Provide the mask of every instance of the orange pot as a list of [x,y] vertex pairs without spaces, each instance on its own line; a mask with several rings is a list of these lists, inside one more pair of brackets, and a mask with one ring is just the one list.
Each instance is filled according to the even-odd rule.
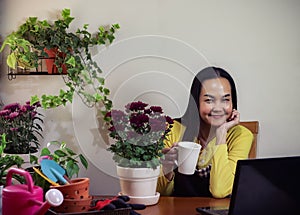
[[77,179],[72,179],[70,184],[63,185],[57,186],[51,186],[51,188],[55,188],[61,191],[64,197],[64,200],[62,204],[58,207],[54,207],[53,210],[60,213],[77,212],[81,212],[88,211],[90,207],[92,199],[92,198],[89,194],[89,186],[90,182],[89,178],[75,178]]
[[[50,49],[51,50],[45,48],[44,51],[48,54],[48,58],[45,59],[48,72],[48,74],[53,74],[58,73],[58,68],[54,64],[57,53],[59,57],[65,57],[65,54],[61,52],[58,53],[58,52],[57,48],[54,48]],[[61,73],[66,74],[67,72],[67,68],[65,64],[63,64],[62,67],[63,72]]]
[[89,211],[92,199],[91,195],[89,198],[79,199],[64,199],[63,203],[60,206],[53,208],[56,212],[60,213],[64,213],[77,212],[75,213],[85,212]]
[[61,191],[64,197],[64,199],[81,199],[88,198],[89,196],[89,186],[90,182],[89,178],[75,178],[77,179],[72,179],[70,184],[63,185],[57,186],[51,186],[51,188],[55,188]]

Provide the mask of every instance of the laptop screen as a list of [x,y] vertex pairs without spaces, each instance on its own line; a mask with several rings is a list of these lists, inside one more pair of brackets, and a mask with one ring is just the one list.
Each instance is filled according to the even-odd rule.
[[300,201],[300,156],[295,157],[264,158],[258,159],[239,160],[237,166],[236,173],[231,200],[229,211],[229,215],[253,215],[268,214],[272,215],[281,214],[295,214],[299,213]]

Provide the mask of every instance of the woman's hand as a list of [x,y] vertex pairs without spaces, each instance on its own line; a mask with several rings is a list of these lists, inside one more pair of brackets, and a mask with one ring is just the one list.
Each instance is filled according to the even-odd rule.
[[170,181],[173,179],[174,172],[172,171],[176,168],[177,156],[178,158],[177,151],[177,147],[176,149],[177,143],[175,143],[169,148],[164,148],[162,151],[164,155],[164,159],[160,160],[162,161],[162,169],[164,174],[166,178]]
[[226,139],[227,131],[234,126],[239,124],[240,120],[240,115],[238,111],[237,110],[233,109],[232,113],[229,119],[224,123],[216,129],[216,145],[223,144],[225,144],[226,143]]

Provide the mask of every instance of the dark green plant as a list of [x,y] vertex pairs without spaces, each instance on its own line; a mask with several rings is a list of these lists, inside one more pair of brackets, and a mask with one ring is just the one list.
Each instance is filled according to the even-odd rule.
[[25,67],[38,67],[39,56],[48,57],[44,49],[56,49],[55,63],[59,73],[63,74],[63,67],[67,67],[67,74],[62,76],[68,89],[66,90],[61,89],[58,95],[42,95],[40,99],[37,95],[32,97],[32,103],[40,100],[43,108],[51,108],[66,104],[67,102],[71,102],[75,91],[87,106],[92,107],[100,101],[103,103],[103,114],[111,109],[111,101],[108,99],[109,91],[104,85],[104,79],[101,75],[102,71],[95,61],[92,58],[90,48],[94,46],[112,43],[115,38],[115,31],[120,28],[118,24],[114,24],[108,27],[99,26],[98,31],[93,34],[88,31],[88,24],[83,25],[82,29],[77,29],[76,32],[71,32],[69,27],[74,18],[70,14],[70,9],[63,9],[60,18],[52,22],[45,20],[40,20],[36,17],[30,17],[26,19],[25,23],[20,26],[17,31],[8,35],[4,41],[0,51],[3,51],[5,46],[9,46],[11,51],[7,58],[7,63],[9,67],[14,68],[18,65]]
[[168,116],[164,115],[161,107],[157,106],[152,106],[147,108],[148,104],[138,101],[140,102],[133,102],[126,105],[124,111],[118,110],[112,110],[105,115],[105,120],[109,125],[109,134],[115,141],[107,150],[114,153],[113,159],[119,166],[128,167],[135,167],[139,168],[144,167],[156,169],[160,163],[160,158],[163,157],[162,149],[164,148],[164,141],[173,124],[173,120]]
[[[5,154],[3,153],[7,143],[6,138],[6,134],[2,134],[0,137],[1,138],[0,153],[0,185],[5,185],[6,183],[6,178],[8,170],[12,167],[16,167],[21,168],[21,166],[24,162],[24,161],[21,157],[17,155],[13,155]],[[13,177],[20,182],[22,182],[22,178],[19,177],[15,175]]]

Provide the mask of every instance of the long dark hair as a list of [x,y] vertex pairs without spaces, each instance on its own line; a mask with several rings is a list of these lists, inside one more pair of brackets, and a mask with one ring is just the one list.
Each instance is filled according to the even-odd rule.
[[230,84],[231,88],[232,105],[234,109],[237,109],[237,94],[235,84],[233,79],[228,72],[221,68],[215,67],[206,67],[197,74],[194,79],[192,83],[190,91],[190,95],[187,108],[180,120],[182,124],[186,126],[186,130],[183,137],[183,140],[193,141],[197,137],[199,132],[200,126],[199,102],[200,93],[202,88],[202,83],[206,80],[218,78],[224,78],[228,80]]

